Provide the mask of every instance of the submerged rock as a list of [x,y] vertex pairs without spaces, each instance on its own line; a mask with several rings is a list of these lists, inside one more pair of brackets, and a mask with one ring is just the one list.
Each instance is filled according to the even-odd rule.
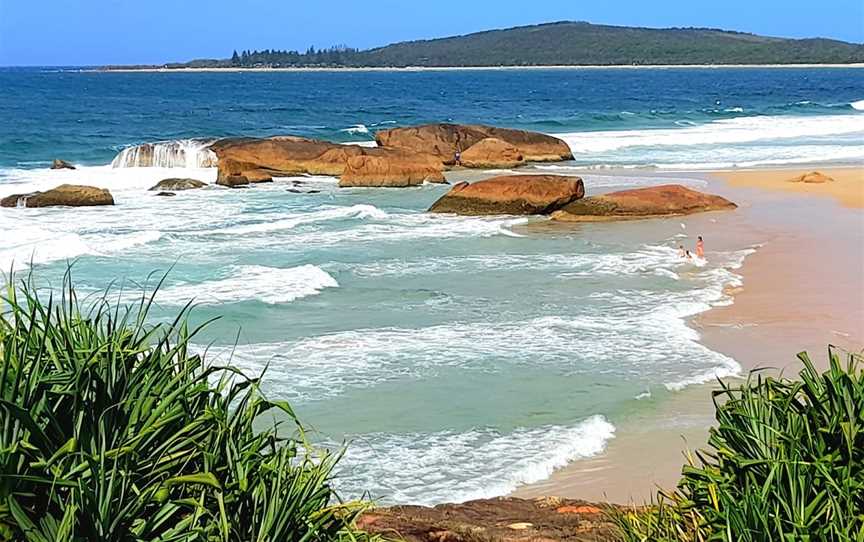
[[77,168],[70,163],[64,160],[60,159],[54,159],[50,168],[55,170],[62,169],[69,169],[73,170]]
[[36,193],[11,195],[0,200],[0,207],[37,207],[60,206],[91,206],[114,205],[113,197],[108,190],[82,185],[63,184],[53,189]]
[[681,215],[710,211],[734,209],[738,205],[720,196],[702,193],[679,185],[663,185],[659,186],[621,191],[582,199],[569,204],[553,214],[552,218],[559,221],[574,222],[601,221],[635,219]]
[[832,182],[835,180],[829,176],[817,171],[806,173],[794,178],[789,180],[789,182],[799,182],[804,183],[819,184],[828,182]]
[[[479,125],[458,125],[445,123],[399,128],[381,131],[376,134],[376,141],[380,146],[402,148],[435,155],[446,164],[454,165],[456,152],[471,155],[471,147],[488,138],[496,139],[507,144],[506,148],[497,143],[488,142],[484,144],[484,150],[478,149],[476,154],[487,163],[510,162],[513,156],[513,147],[524,161],[533,162],[572,160],[572,153],[568,145],[563,140],[541,133]],[[492,152],[497,147],[500,152]]]
[[469,184],[465,182],[456,185],[430,207],[429,212],[454,213],[464,215],[510,214],[521,215],[549,214],[584,196],[584,187],[582,179],[578,177],[547,175],[515,175],[497,177]]
[[358,521],[358,527],[368,532],[411,542],[464,542],[486,540],[504,540],[512,542],[532,542],[562,540],[577,542],[612,540],[617,532],[613,522],[602,508],[582,501],[553,498],[527,499],[502,497],[498,498],[471,501],[459,504],[444,504],[433,507],[413,506],[397,506],[372,510],[364,514]]
[[187,178],[169,178],[160,181],[154,186],[149,189],[151,191],[179,191],[203,188],[208,184],[195,179]]
[[345,170],[340,179],[339,187],[403,187],[419,185],[425,182],[440,183],[446,182],[443,172],[443,164],[434,156],[400,149],[380,148],[364,149],[363,154],[350,157],[347,162]]
[[176,196],[176,193],[168,191],[161,191],[154,195],[161,197],[171,197]]

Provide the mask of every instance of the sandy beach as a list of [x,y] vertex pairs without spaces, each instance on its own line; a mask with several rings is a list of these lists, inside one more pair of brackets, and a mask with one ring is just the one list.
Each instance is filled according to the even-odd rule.
[[[821,184],[792,183],[787,181],[815,168],[711,172],[703,175],[710,182],[708,190],[725,196],[740,204],[737,212],[726,215],[691,217],[688,226],[701,228],[710,247],[731,243],[759,245],[739,271],[744,284],[727,292],[734,296],[734,304],[717,307],[692,319],[691,326],[700,333],[703,345],[735,358],[745,369],[772,368],[794,377],[800,366],[795,354],[806,349],[820,368],[826,365],[828,344],[856,352],[864,348],[864,291],[861,287],[864,265],[864,168],[856,166],[818,170],[835,181]],[[658,487],[673,487],[684,461],[683,450],[703,447],[714,415],[709,392],[715,384],[688,388],[653,408],[650,400],[621,427],[602,455],[567,466],[543,482],[522,488],[514,494],[523,498],[551,495],[626,503],[647,501]]]

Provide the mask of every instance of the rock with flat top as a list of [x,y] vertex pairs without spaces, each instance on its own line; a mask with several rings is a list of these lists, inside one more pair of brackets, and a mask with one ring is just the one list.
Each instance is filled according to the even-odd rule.
[[460,165],[469,168],[502,169],[517,167],[525,163],[523,155],[517,147],[498,138],[489,137],[481,140],[470,147],[461,154]]
[[403,187],[419,185],[427,182],[434,183],[446,183],[443,171],[443,164],[434,156],[401,149],[379,148],[364,149],[363,153],[349,158],[339,183],[339,187]]
[[822,173],[817,171],[806,173],[792,179],[788,182],[807,183],[818,184],[830,182],[834,182],[834,179]]
[[93,206],[114,205],[113,197],[108,190],[89,186],[64,184],[52,189],[42,192],[11,195],[0,200],[0,207],[34,207],[67,206],[77,207],[84,206]]
[[186,190],[197,189],[207,186],[207,184],[199,180],[188,178],[168,178],[160,181],[148,190],[153,191],[169,191],[173,192]]
[[[376,134],[376,141],[381,146],[402,148],[435,155],[447,165],[454,165],[457,152],[470,155],[471,147],[488,138],[496,139],[507,144],[506,153],[512,154],[511,148],[515,148],[526,162],[543,162],[569,160],[573,157],[570,148],[563,140],[541,133],[480,125],[460,125],[443,123],[390,129],[381,131]],[[494,161],[507,161],[498,156]],[[489,150],[485,152],[489,161]]]
[[735,209],[736,204],[720,196],[702,193],[680,185],[664,185],[616,192],[588,197],[571,203],[551,215],[554,220],[571,222],[610,221],[615,220],[638,219],[684,215],[702,212]]
[[526,215],[549,214],[583,197],[584,187],[582,179],[578,177],[547,175],[514,175],[512,176],[501,176],[473,183],[459,183],[432,205],[429,212],[452,213],[463,215],[486,215],[499,214]]

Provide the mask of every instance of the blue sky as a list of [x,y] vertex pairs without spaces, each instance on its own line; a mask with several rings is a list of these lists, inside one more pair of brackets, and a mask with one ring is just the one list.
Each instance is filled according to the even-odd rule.
[[864,43],[864,2],[860,0],[823,0],[816,4],[799,0],[726,0],[722,2],[704,2],[697,0],[542,0],[536,1],[438,0],[434,2],[333,0],[327,1],[277,0],[0,0],[0,65],[63,65],[157,63],[206,57],[227,58],[233,49],[302,49],[340,44],[364,48],[405,40],[445,36],[495,28],[562,20],[584,20],[596,23],[656,27],[679,26],[705,26],[787,37],[827,37]]

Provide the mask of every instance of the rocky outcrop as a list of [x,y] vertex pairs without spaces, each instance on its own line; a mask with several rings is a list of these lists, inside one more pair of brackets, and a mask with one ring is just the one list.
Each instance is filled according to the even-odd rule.
[[692,214],[702,212],[733,209],[737,207],[734,203],[720,196],[702,193],[679,185],[664,185],[652,187],[628,190],[584,198],[569,204],[553,214],[552,218],[559,221],[576,222],[602,221],[649,218]]
[[549,135],[534,132],[478,125],[432,124],[422,126],[398,128],[381,131],[376,134],[376,140],[379,146],[402,148],[435,155],[446,164],[451,165],[455,164],[455,156],[458,151],[464,155],[471,147],[485,139],[492,138],[502,141],[518,150],[524,161],[533,162],[559,161],[572,159],[572,153],[569,147],[564,141]]
[[492,499],[477,500],[459,504],[443,504],[433,508],[418,506],[398,506],[373,510],[364,514],[357,522],[358,527],[370,533],[380,535],[386,539],[414,542],[482,542],[496,540],[514,542],[533,542],[563,540],[574,542],[595,542],[615,540],[616,530],[606,511],[609,505],[599,506],[582,501],[554,498],[543,498],[531,500],[503,497]]
[[578,177],[547,175],[516,175],[497,177],[469,184],[465,182],[456,185],[431,206],[430,212],[454,213],[464,215],[514,214],[519,215],[549,214],[584,196],[584,187],[582,179]]
[[524,164],[524,158],[518,148],[500,139],[494,138],[485,138],[474,144],[461,154],[460,165],[470,168],[484,168],[488,169],[501,168],[512,168]]
[[342,174],[350,157],[363,154],[364,148],[353,145],[341,145],[328,142],[288,136],[263,139],[225,139],[212,144],[210,148],[218,157],[219,176],[243,175],[251,181],[257,177],[300,175],[304,174],[338,176]]
[[289,136],[264,139],[246,139],[224,140],[215,143],[211,147],[218,157],[217,183],[228,186],[269,181],[275,176],[284,176],[308,174],[317,175],[341,176],[340,186],[386,186],[391,187],[416,185],[425,182],[444,182],[443,166],[439,160],[432,156],[403,149],[370,148],[353,145],[343,145]]
[[817,171],[806,173],[794,178],[789,180],[789,182],[804,183],[818,184],[830,182],[835,180],[829,176]]
[[[272,182],[274,173],[278,175],[278,171],[262,167],[255,163],[239,161],[233,159],[227,158],[219,161],[217,176],[217,184],[227,186],[234,186],[238,184],[245,184],[267,182]],[[240,177],[246,181],[240,181]]]
[[50,168],[55,170],[62,169],[69,169],[73,170],[76,169],[74,165],[64,160],[60,159],[54,159]]
[[446,183],[442,163],[432,155],[397,149],[379,148],[363,149],[363,153],[349,158],[339,183],[339,187],[404,187],[418,185],[425,182],[440,183]]
[[114,205],[113,197],[108,190],[89,186],[64,184],[52,189],[42,192],[37,192],[26,194],[11,195],[0,200],[0,207],[37,207],[60,206],[91,206]]
[[148,190],[153,191],[179,191],[203,188],[208,184],[198,180],[189,178],[170,178],[162,180]]

